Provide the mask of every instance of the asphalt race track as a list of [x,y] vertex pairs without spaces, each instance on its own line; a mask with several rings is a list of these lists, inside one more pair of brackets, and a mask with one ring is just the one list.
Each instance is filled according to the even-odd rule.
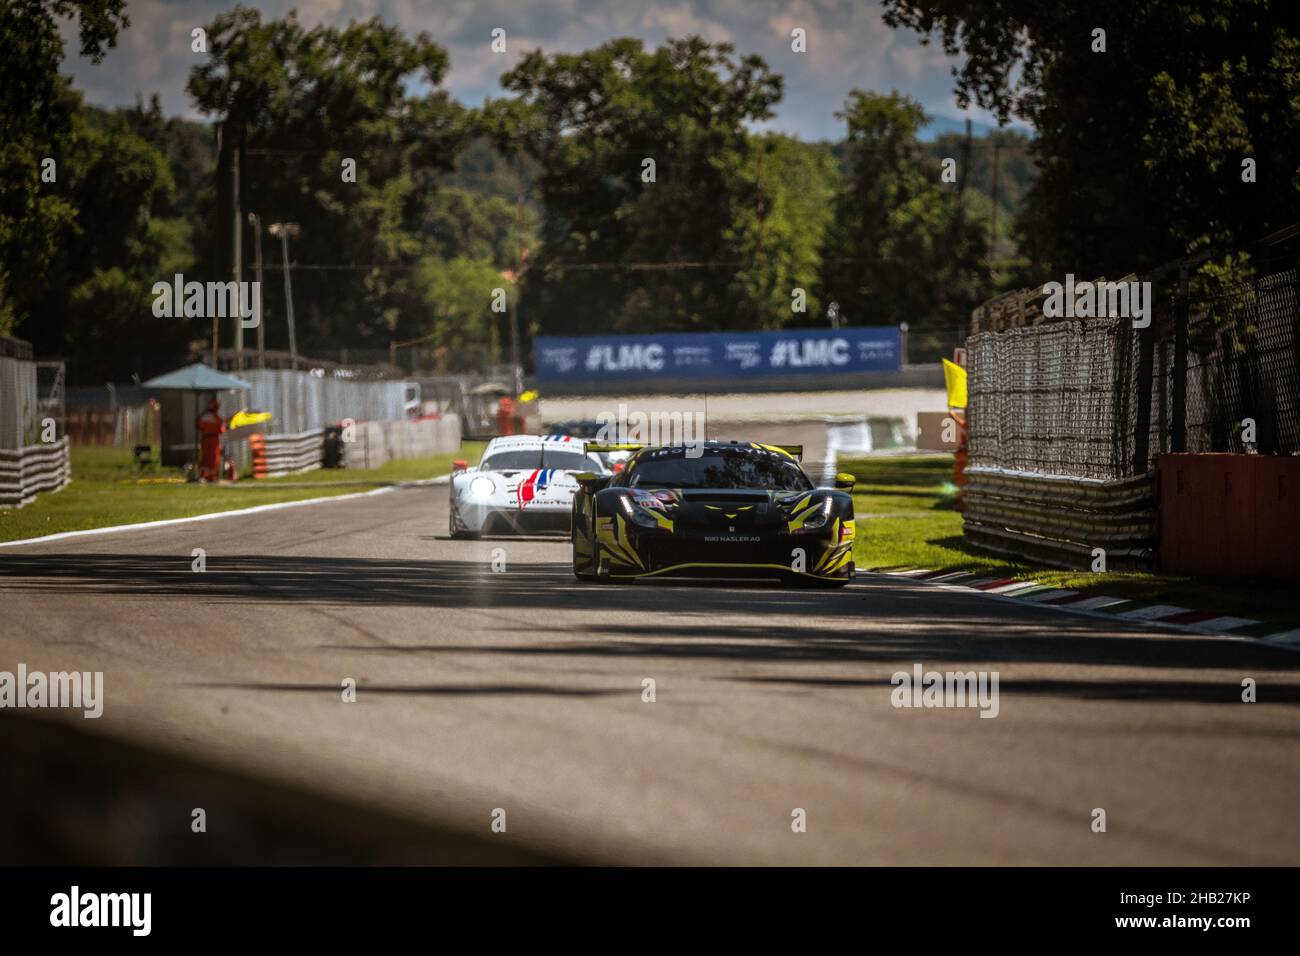
[[[278,511],[0,549],[0,669],[104,670],[106,709],[98,722],[69,711],[52,716],[85,731],[164,748],[319,793],[571,860],[604,863],[841,864],[1298,864],[1300,856],[1300,654],[1255,644],[1163,632],[870,575],[839,593],[714,584],[582,585],[570,575],[567,539],[448,541],[445,488],[426,486]],[[890,675],[918,663],[927,669],[998,671],[1001,712],[982,720],[976,710],[893,708]],[[1257,680],[1259,703],[1241,703],[1241,680]],[[191,571],[193,547],[206,550],[207,572]],[[495,808],[506,810],[507,833],[489,830]],[[806,810],[807,832],[791,832],[794,808]],[[340,685],[357,680],[357,703],[343,703]],[[1092,832],[1093,808],[1105,808],[1107,831]],[[506,571],[492,571],[493,549],[504,549]],[[655,702],[641,699],[644,679],[656,681]]]

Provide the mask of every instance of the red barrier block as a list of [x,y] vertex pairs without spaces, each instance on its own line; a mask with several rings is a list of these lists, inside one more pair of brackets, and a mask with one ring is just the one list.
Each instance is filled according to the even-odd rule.
[[1223,454],[1175,454],[1159,456],[1159,553],[1161,570],[1172,573],[1256,576],[1300,581],[1300,458]]
[[1258,457],[1256,467],[1255,497],[1257,562],[1263,575],[1300,582],[1300,458]]

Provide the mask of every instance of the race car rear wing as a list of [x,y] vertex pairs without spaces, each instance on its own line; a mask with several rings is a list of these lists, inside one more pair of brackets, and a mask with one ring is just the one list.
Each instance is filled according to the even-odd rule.
[[[647,446],[642,443],[624,443],[610,444],[589,442],[585,446],[585,450],[589,453],[606,453],[620,451],[637,451]],[[759,446],[782,451],[797,459],[802,460],[804,445],[784,444],[759,445]]]
[[606,453],[622,451],[637,451],[647,446],[641,443],[620,443],[610,444],[589,442],[585,444],[585,451],[589,453]]

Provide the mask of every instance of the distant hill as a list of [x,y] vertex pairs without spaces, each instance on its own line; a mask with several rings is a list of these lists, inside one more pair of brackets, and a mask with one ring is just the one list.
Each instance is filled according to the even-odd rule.
[[[923,141],[930,141],[946,134],[965,134],[965,118],[931,114],[929,121],[921,129],[918,138]],[[1015,124],[1003,128],[973,120],[972,125],[972,135],[977,138],[985,137],[994,132],[1015,132],[1028,137],[1032,137],[1032,130],[1028,127]]]

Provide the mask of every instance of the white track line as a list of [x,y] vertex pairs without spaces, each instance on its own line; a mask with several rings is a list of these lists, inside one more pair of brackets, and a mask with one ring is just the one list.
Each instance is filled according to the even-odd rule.
[[[951,593],[965,593],[980,596],[986,599],[1024,607],[1060,611],[1131,627],[1144,624],[1167,631],[1196,633],[1191,626],[1125,618],[1115,614],[1091,609],[1098,606],[1095,602],[1120,603],[1120,599],[1100,597],[1065,605],[1037,604],[1026,599],[969,588],[959,584],[948,584],[932,580],[917,580],[890,573],[858,570],[855,583],[863,586],[867,577],[879,578],[883,581],[904,581],[915,587],[933,587]],[[1262,637],[1221,633],[1206,636],[1217,640],[1266,645],[1294,652],[1300,652],[1300,628],[1289,632]]]
[[393,485],[361,492],[276,503],[186,517],[57,533],[40,537],[0,542],[0,548],[20,546],[102,534],[139,530],[253,514],[282,509],[358,498],[383,494],[401,486]]

